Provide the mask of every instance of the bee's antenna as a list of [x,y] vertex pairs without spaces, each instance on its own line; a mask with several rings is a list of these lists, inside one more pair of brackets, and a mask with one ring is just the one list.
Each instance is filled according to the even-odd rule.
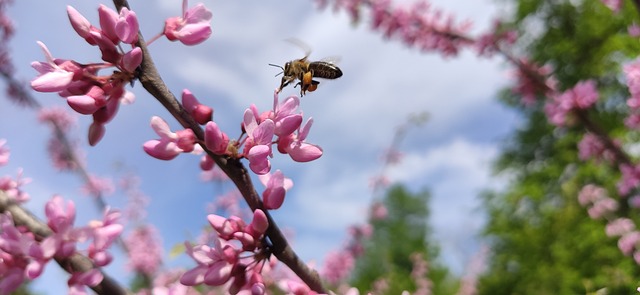
[[282,72],[279,73],[274,76],[277,76],[284,73],[284,68],[282,66],[273,64],[268,64],[271,66],[277,67],[282,69]]

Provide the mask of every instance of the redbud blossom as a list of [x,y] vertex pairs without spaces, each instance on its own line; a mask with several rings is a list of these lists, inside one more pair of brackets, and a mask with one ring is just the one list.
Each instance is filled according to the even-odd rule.
[[244,127],[248,136],[244,148],[245,157],[249,160],[249,166],[252,171],[257,174],[264,174],[270,171],[271,164],[268,158],[272,156],[271,145],[274,134],[275,124],[271,119],[267,119],[258,124],[256,120],[255,113],[250,109],[246,109],[244,115]]
[[69,294],[87,294],[85,290],[85,286],[93,287],[99,284],[104,278],[102,273],[97,269],[92,269],[84,273],[76,272],[73,273],[68,281],[69,290]]
[[183,12],[182,17],[172,17],[165,20],[164,34],[170,41],[174,41],[178,40],[186,45],[196,45],[206,40],[212,34],[210,23],[213,14],[201,3],[187,10],[187,6],[188,0],[183,0]]
[[27,201],[30,199],[30,195],[26,192],[21,189],[22,186],[31,182],[31,178],[22,178],[22,169],[19,169],[15,180],[8,176],[0,177],[0,190],[4,191],[7,196],[19,204]]
[[227,135],[219,129],[218,125],[214,121],[210,121],[206,124],[204,136],[205,140],[205,144],[208,149],[215,154],[219,155],[223,155],[227,152],[227,148],[229,143],[229,139]]
[[313,118],[309,118],[305,125],[298,129],[297,135],[291,135],[287,138],[282,138],[278,143],[279,150],[281,149],[281,145],[285,146],[282,148],[295,162],[307,162],[315,160],[322,156],[323,153],[322,148],[316,145],[308,143],[304,141],[306,138],[313,122]]
[[266,209],[272,210],[280,208],[283,203],[286,191],[293,186],[293,182],[289,178],[285,178],[283,173],[279,170],[275,170],[277,171],[272,174],[268,173],[263,175],[258,175],[260,181],[266,188],[262,194],[264,204]]
[[640,241],[640,232],[636,231],[632,231],[623,235],[618,241],[618,246],[621,251],[624,255],[629,255],[631,254],[633,250],[637,248]]
[[602,3],[614,12],[617,13],[619,12],[622,7],[622,3],[623,4],[622,0],[601,0]]
[[632,37],[640,37],[640,26],[634,22],[630,25],[628,26],[627,30],[628,34]]
[[606,226],[605,233],[606,231],[607,236],[611,237],[616,236],[621,236],[634,230],[635,230],[635,223],[631,219],[625,218],[618,218],[609,222]]
[[3,166],[7,164],[9,160],[10,155],[10,151],[8,147],[6,145],[7,140],[5,139],[0,139],[0,166]]
[[196,139],[194,134],[190,129],[186,129],[173,133],[166,122],[161,117],[154,116],[151,120],[151,125],[155,132],[160,136],[160,140],[150,140],[144,143],[143,149],[151,156],[161,160],[170,160],[174,158],[179,154],[183,152],[193,152]]
[[625,164],[619,166],[622,175],[622,179],[617,183],[618,192],[622,195],[626,195],[631,192],[631,190],[639,186],[640,184],[640,166],[632,166]]
[[184,89],[182,93],[182,103],[186,111],[200,124],[205,124],[213,119],[213,109],[207,106],[200,103],[195,96],[188,89]]
[[129,10],[127,7],[123,7],[121,10],[115,25],[115,32],[119,39],[123,42],[129,44],[135,44],[138,40],[138,33],[139,27],[137,19],[135,12]]
[[59,66],[55,63],[53,57],[44,43],[39,41],[37,42],[43,51],[47,62],[32,62],[31,65],[40,75],[31,81],[31,86],[34,90],[42,92],[56,92],[64,90],[71,82],[74,76],[74,68],[70,71]]
[[595,86],[595,82],[593,80],[581,81],[573,87],[575,88],[570,89],[559,95],[553,95],[550,100],[547,101],[544,110],[547,115],[549,122],[557,126],[562,126],[566,124],[566,117],[573,109],[586,109],[592,106],[598,100],[598,93]]

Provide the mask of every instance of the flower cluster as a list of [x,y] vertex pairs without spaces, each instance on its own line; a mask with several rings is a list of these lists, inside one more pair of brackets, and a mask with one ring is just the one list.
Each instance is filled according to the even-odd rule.
[[636,129],[640,129],[640,59],[638,59],[624,66],[623,69],[626,79],[626,83],[628,88],[631,95],[627,100],[627,106],[629,106],[631,113],[625,120],[625,125],[629,128]]
[[[105,134],[105,124],[114,118],[121,103],[132,103],[135,95],[124,88],[137,78],[137,70],[143,59],[143,51],[137,46],[139,26],[136,14],[125,7],[121,9],[119,13],[101,4],[98,10],[100,27],[95,27],[81,14],[71,6],[67,6],[67,13],[73,29],[92,46],[97,46],[100,51],[103,62],[84,64],[71,60],[54,58],[42,41],[38,43],[44,51],[46,62],[32,62],[32,66],[40,75],[31,81],[31,86],[34,90],[42,92],[56,92],[66,99],[71,108],[81,114],[93,116],[93,122],[89,129],[89,144],[96,145]],[[201,4],[187,11],[187,0],[183,1],[183,16],[166,19],[163,35],[173,41],[178,40],[187,45],[194,45],[207,39],[211,33],[210,22],[211,12]],[[99,71],[108,68],[116,68],[106,75],[98,75]],[[130,47],[129,51],[123,51],[124,47]]]
[[616,211],[619,205],[617,201],[609,197],[605,189],[592,184],[588,184],[582,188],[582,189],[579,193],[578,199],[579,203],[583,206],[588,207],[588,213],[590,217],[594,219],[598,219],[606,216],[606,215]]
[[[596,135],[589,132],[584,135],[582,139],[578,144],[579,158],[582,160],[587,160],[591,158],[595,159],[597,161],[605,161],[611,163],[615,160],[615,155],[612,150],[607,149],[605,145],[600,138]],[[615,140],[614,143],[617,147],[621,146],[619,140]]]
[[513,93],[521,95],[523,105],[530,106],[534,104],[538,95],[550,95],[555,91],[557,82],[550,74],[552,73],[552,68],[548,65],[540,66],[526,59],[517,60],[517,69],[513,74],[516,81],[515,85],[512,89]]
[[[24,228],[15,226],[9,213],[0,214],[0,266],[2,281],[0,285],[0,293],[4,294],[9,293],[20,285],[26,278],[33,279],[40,276],[45,266],[53,257],[60,258],[66,258],[76,253],[76,244],[89,241],[86,253],[96,267],[107,266],[112,260],[112,256],[107,250],[122,231],[123,225],[116,223],[120,213],[113,211],[106,211],[102,221],[92,221],[89,226],[77,228],[73,226],[75,218],[75,204],[70,201],[65,204],[64,200],[59,196],[55,196],[45,205],[45,214],[47,218],[47,224],[53,233],[40,242],[36,241],[35,236]],[[85,273],[74,273],[69,280],[69,285],[72,290],[81,291],[85,285],[94,286],[102,281],[102,273],[96,269]]]
[[[213,239],[213,247],[206,244],[192,245],[186,241],[187,253],[198,263],[196,267],[184,273],[179,281],[184,285],[191,286],[202,284],[214,286],[221,286],[227,284],[229,294],[236,294],[244,290],[249,291],[253,294],[265,294],[266,290],[262,275],[263,266],[270,257],[269,246],[264,240],[264,236],[269,224],[265,213],[260,210],[255,210],[253,215],[253,219],[250,224],[246,224],[243,220],[234,216],[227,218],[212,214],[208,216],[209,222],[217,234]],[[247,252],[251,255],[241,255]]]
[[621,251],[624,255],[632,255],[636,263],[640,264],[640,250],[638,246],[640,241],[640,233],[635,227],[635,223],[631,219],[625,218],[618,218],[609,222],[606,227],[606,234],[611,237],[620,237],[618,241],[618,246]]
[[586,81],[580,82],[574,86],[574,88],[568,90],[561,94],[552,96],[550,100],[547,101],[544,110],[550,122],[558,127],[567,124],[567,116],[571,111],[580,109],[580,110],[589,108],[597,101],[599,97],[594,80],[588,80]]
[[[249,161],[249,167],[252,171],[260,176],[263,183],[267,188],[263,193],[263,199],[266,209],[277,209],[282,205],[285,193],[292,185],[291,179],[286,179],[280,170],[270,175],[274,143],[280,153],[289,155],[295,162],[308,162],[319,158],[322,154],[322,149],[318,146],[305,141],[309,133],[313,120],[309,119],[303,125],[303,117],[301,112],[297,112],[300,102],[299,98],[291,95],[280,104],[277,91],[274,95],[273,109],[260,113],[254,104],[245,110],[242,123],[242,135],[237,140],[230,140],[228,135],[222,131],[216,123],[212,121],[213,109],[199,103],[191,92],[183,90],[182,101],[190,115],[195,118],[198,123],[205,124],[204,137],[204,144],[207,149],[214,154],[239,159],[244,158]],[[145,142],[143,148],[150,156],[163,160],[171,160],[181,153],[201,152],[196,144],[197,140],[191,129],[184,129],[173,133],[166,122],[158,117],[153,117],[150,124],[160,138]],[[210,170],[214,168],[214,163],[211,157],[204,155],[200,165],[203,170]]]
[[[444,56],[456,56],[462,47],[473,45],[473,41],[463,35],[471,28],[471,23],[468,21],[457,24],[454,20],[452,15],[445,15],[442,11],[435,9],[426,1],[418,1],[409,8],[402,8],[392,7],[391,1],[387,0],[338,0],[334,2],[334,10],[342,9],[346,10],[354,22],[359,21],[361,6],[368,5],[371,11],[372,28],[383,33],[386,38],[398,37],[407,47],[416,47],[425,52],[434,51],[440,52]],[[323,7],[327,5],[328,0],[318,0],[319,5]]]

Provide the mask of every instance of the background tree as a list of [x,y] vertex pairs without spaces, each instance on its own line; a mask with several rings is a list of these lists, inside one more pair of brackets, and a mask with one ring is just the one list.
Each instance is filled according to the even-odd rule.
[[[589,293],[604,288],[611,294],[628,294],[637,288],[640,273],[636,263],[617,249],[616,240],[606,236],[601,220],[594,221],[578,202],[578,194],[584,184],[594,182],[614,192],[620,176],[617,166],[597,161],[585,161],[578,147],[588,126],[577,122],[579,118],[574,114],[568,118],[565,126],[558,127],[551,125],[545,111],[545,104],[550,98],[537,100],[527,105],[522,103],[523,97],[509,90],[503,93],[503,103],[523,114],[523,124],[509,139],[496,167],[498,172],[509,175],[510,181],[506,191],[487,193],[484,199],[489,218],[485,233],[493,246],[488,270],[480,282],[480,294],[572,294]],[[637,38],[629,36],[627,29],[639,16],[630,1],[620,13],[614,13],[600,1],[537,1],[525,0],[516,2],[516,8],[509,24],[522,35],[515,48],[534,63],[551,67],[559,90],[569,89],[582,80],[595,79],[600,93],[600,99],[595,108],[582,114],[610,135],[627,139],[637,138],[637,132],[629,132],[624,125],[625,101],[629,94],[620,78],[621,64],[635,58],[640,47]]]
[[416,284],[417,280],[412,276],[415,266],[415,255],[421,256],[423,260],[428,261],[426,279],[430,280],[433,294],[453,294],[453,285],[447,268],[438,263],[438,248],[431,238],[431,230],[427,222],[429,215],[429,193],[425,191],[414,193],[407,190],[404,186],[397,185],[390,188],[382,201],[388,212],[387,217],[383,219],[373,220],[371,238],[364,243],[364,254],[357,260],[352,281],[353,286],[361,290],[371,290],[376,288],[376,282],[386,284],[383,294],[399,294],[404,290],[415,291],[421,287]]

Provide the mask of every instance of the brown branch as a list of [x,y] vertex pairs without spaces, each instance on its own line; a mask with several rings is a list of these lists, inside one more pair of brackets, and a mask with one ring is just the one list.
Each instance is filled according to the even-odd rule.
[[[30,212],[24,209],[8,196],[4,191],[0,191],[0,213],[10,212],[16,226],[23,226],[33,233],[37,241],[41,241],[52,234],[51,230],[46,224],[41,221]],[[96,268],[93,264],[90,259],[80,254],[76,253],[71,256],[63,258],[59,257],[54,257],[55,261],[66,271],[70,273],[77,272],[86,272]],[[97,286],[89,287],[98,294],[127,294],[126,290],[122,287],[113,279],[102,272],[104,278]]]
[[[192,130],[198,139],[201,146],[215,162],[228,176],[233,181],[252,211],[262,209],[268,218],[269,226],[266,233],[272,245],[272,253],[293,271],[313,290],[319,293],[327,293],[317,272],[308,267],[297,255],[289,245],[284,235],[262,203],[258,194],[253,185],[247,170],[239,160],[224,156],[219,156],[210,152],[204,144],[204,132],[201,127],[188,113],[169,90],[158,72],[147,48],[143,36],[139,32],[139,40],[137,44],[143,52],[143,60],[140,66],[139,79],[144,88],[162,104],[184,128],[188,128]],[[118,11],[123,7],[129,8],[128,2],[124,0],[113,0]]]

